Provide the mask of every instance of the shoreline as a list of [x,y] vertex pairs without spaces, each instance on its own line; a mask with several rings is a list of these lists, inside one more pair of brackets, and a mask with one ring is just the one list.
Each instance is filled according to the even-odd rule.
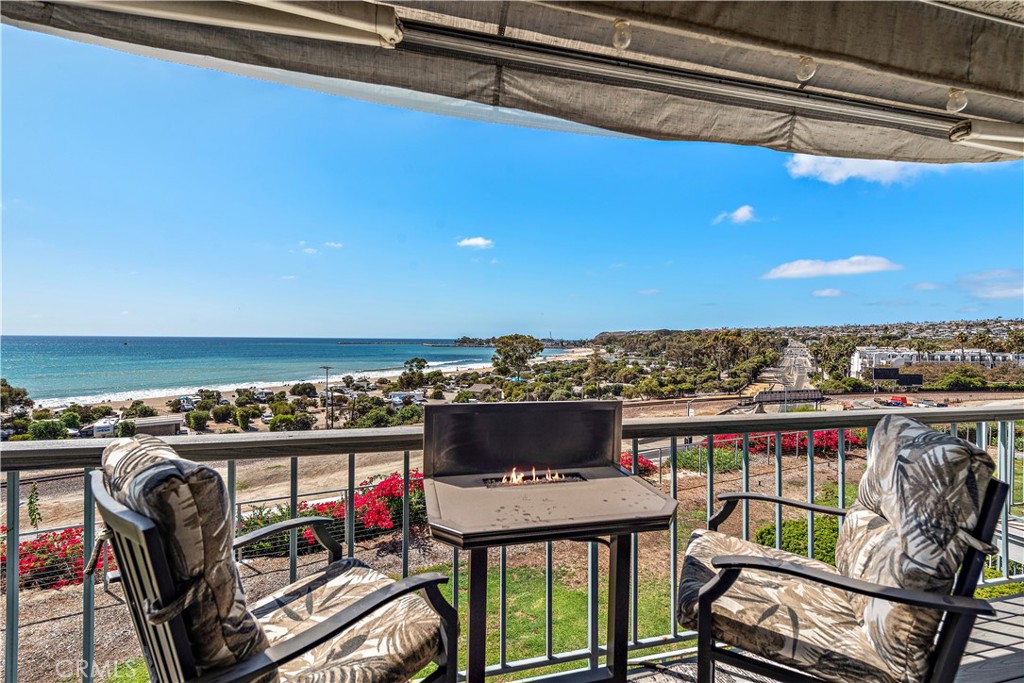
[[[234,397],[235,389],[254,387],[275,392],[283,390],[287,392],[295,383],[312,382],[320,392],[324,390],[325,382],[321,376],[294,380],[246,381],[216,385],[202,385],[122,391],[112,393],[38,399],[34,399],[34,408],[64,408],[74,403],[80,405],[109,405],[116,411],[126,408],[135,400],[141,400],[163,413],[167,413],[167,401],[186,395],[194,395],[201,389],[219,391],[226,397]],[[340,384],[342,376],[367,377],[373,380],[380,378],[396,379],[405,369],[394,369],[369,370],[340,373],[331,377],[333,386]],[[442,364],[428,364],[427,371],[440,369],[446,377],[467,372],[487,370],[492,368],[491,362],[476,362],[447,367]],[[532,359],[531,364],[553,361],[567,362],[590,356],[592,348],[576,348],[544,357]]]

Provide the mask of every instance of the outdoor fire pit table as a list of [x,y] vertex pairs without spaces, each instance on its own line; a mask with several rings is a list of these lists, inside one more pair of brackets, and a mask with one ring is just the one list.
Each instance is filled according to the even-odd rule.
[[487,549],[492,546],[561,540],[590,541],[610,536],[607,667],[584,673],[587,681],[626,681],[629,568],[629,533],[668,529],[676,511],[676,501],[618,464],[621,450],[621,404],[616,401],[576,401],[570,402],[440,405],[426,407],[423,474],[427,516],[433,537],[469,552],[468,683],[484,683],[486,636]]

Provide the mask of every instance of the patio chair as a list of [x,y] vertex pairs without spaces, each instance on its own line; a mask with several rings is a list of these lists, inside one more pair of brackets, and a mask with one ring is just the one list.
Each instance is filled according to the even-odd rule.
[[[343,558],[342,548],[328,531],[329,518],[304,517],[275,524],[233,540],[225,485],[216,470],[181,458],[166,444],[150,435],[116,440],[104,451],[102,470],[90,474],[92,491],[106,528],[100,538],[110,541],[124,588],[125,599],[153,681],[210,683],[243,681],[389,683],[407,680],[432,661],[439,666],[426,680],[455,683],[458,617],[437,589],[448,578],[440,574],[424,574],[395,581],[352,558]],[[282,531],[308,527],[328,553],[328,567],[249,605],[243,591],[232,552]],[[99,557],[101,542],[92,555]]]
[[[877,424],[856,503],[844,510],[757,494],[725,494],[718,497],[725,505],[709,522],[710,531],[697,530],[691,536],[681,576],[677,617],[682,626],[698,630],[698,681],[712,683],[716,661],[782,681],[809,683],[823,681],[869,683],[952,682],[977,615],[995,614],[987,602],[972,598],[986,555],[996,550],[989,544],[1009,487],[992,477],[994,465],[989,455],[974,445],[904,417],[886,416]],[[836,566],[722,534],[716,531],[741,500],[767,501],[838,516],[843,520],[836,544]]]

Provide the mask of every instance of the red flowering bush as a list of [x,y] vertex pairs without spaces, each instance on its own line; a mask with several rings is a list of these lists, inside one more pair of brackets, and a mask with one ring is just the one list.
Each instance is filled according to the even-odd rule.
[[[19,577],[20,588],[58,588],[82,583],[85,558],[83,556],[83,527],[74,527],[60,531],[43,533],[32,539],[20,542],[18,555]],[[0,526],[0,563],[5,571],[7,560],[7,526]],[[105,561],[112,569],[114,565],[109,549],[105,549],[104,556],[99,559],[98,569],[103,567]]]
[[[838,430],[820,430],[813,433],[815,455],[834,454],[838,452],[839,437]],[[806,431],[782,433],[781,437],[782,453],[793,453],[798,452],[806,453],[808,440]],[[750,453],[759,453],[774,452],[775,444],[774,433],[766,432],[749,434],[748,444]],[[741,441],[743,435],[737,434],[721,434],[714,437],[715,446],[737,443]],[[864,439],[858,432],[847,430],[845,435],[846,447],[855,446],[859,447],[864,445]]]
[[[658,467],[649,459],[642,455],[638,455],[638,467],[637,465],[638,474],[642,476],[650,476],[658,473]],[[632,471],[632,454],[629,452],[622,452],[620,456],[620,464],[622,467]]]

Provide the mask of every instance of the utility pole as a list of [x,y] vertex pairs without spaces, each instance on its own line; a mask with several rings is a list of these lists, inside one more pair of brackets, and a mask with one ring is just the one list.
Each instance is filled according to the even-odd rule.
[[325,365],[319,367],[325,370],[325,393],[327,408],[327,413],[326,420],[328,428],[333,428],[333,395],[330,389],[329,380],[329,372],[332,366]]

